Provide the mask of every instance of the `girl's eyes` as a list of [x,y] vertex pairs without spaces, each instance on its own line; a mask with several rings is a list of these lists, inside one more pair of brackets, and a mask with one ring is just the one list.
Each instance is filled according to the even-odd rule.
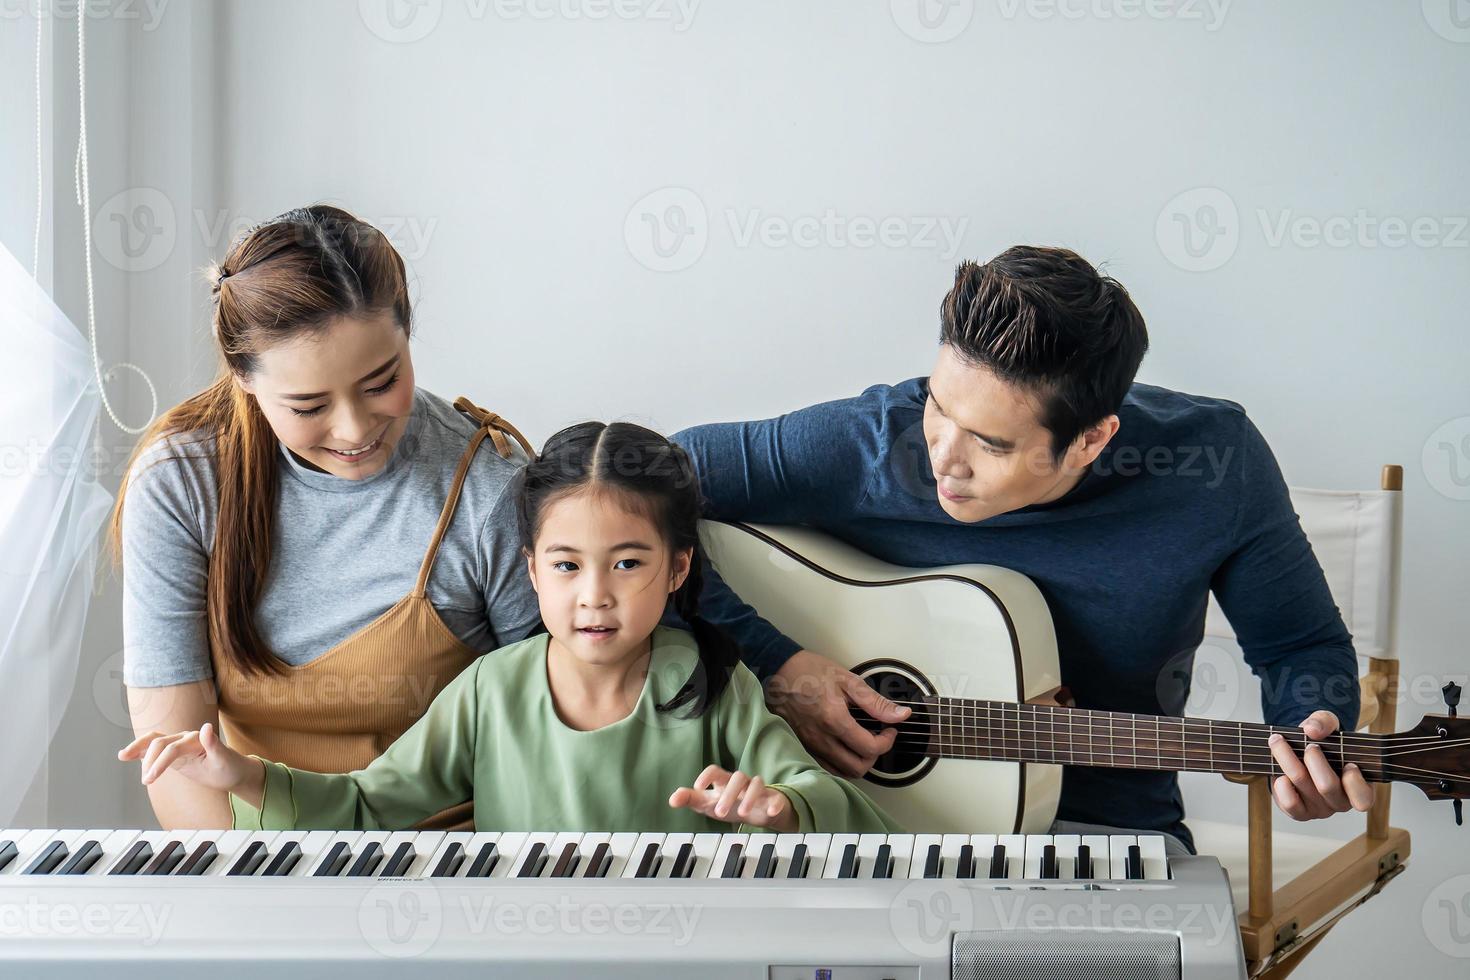
[[[552,563],[552,568],[557,571],[567,571],[574,570],[575,566],[573,562],[563,560]],[[616,568],[627,563],[631,563],[630,567],[620,570],[632,570],[642,564],[641,560],[632,558],[619,560],[614,566]],[[563,570],[562,566],[570,566]]]
[[[396,373],[382,385],[365,390],[368,395],[373,396],[384,394],[393,388],[399,380],[400,374]],[[318,406],[307,410],[301,410],[293,407],[289,409],[298,417],[312,417],[323,411],[325,406]]]

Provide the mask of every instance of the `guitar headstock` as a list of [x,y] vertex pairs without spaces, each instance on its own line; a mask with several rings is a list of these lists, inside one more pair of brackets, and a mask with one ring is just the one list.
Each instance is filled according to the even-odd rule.
[[1383,749],[1383,772],[1388,778],[1413,783],[1431,800],[1453,799],[1456,824],[1462,823],[1461,801],[1470,796],[1470,719],[1456,717],[1461,689],[1451,681],[1442,689],[1449,714],[1442,716],[1426,716],[1411,730],[1387,736]]

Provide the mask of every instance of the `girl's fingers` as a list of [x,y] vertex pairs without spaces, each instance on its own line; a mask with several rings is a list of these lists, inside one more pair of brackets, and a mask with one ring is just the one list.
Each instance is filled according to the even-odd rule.
[[764,801],[765,784],[759,775],[753,777],[742,796],[736,815],[744,822],[749,822],[752,813],[758,813]]
[[154,745],[162,745],[161,749],[150,762],[145,763],[145,782],[151,782],[164,772],[180,755],[182,751],[189,748],[193,740],[194,733],[190,732],[171,737],[167,740],[157,740]]
[[118,754],[119,760],[130,760],[138,757],[152,740],[162,736],[163,734],[155,731],[146,733],[137,737],[121,749]]
[[739,799],[740,795],[749,782],[749,777],[744,773],[737,770],[731,774],[715,806],[714,812],[716,817],[723,819],[729,815]]
[[731,774],[717,765],[712,764],[703,769],[692,785],[694,790],[708,789],[719,789],[724,786]]
[[169,735],[155,738],[149,745],[142,759],[142,771],[146,774],[151,768],[163,750],[181,735]]

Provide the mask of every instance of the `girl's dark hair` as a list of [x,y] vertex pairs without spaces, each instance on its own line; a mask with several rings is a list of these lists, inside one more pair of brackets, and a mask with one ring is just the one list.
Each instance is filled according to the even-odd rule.
[[631,511],[646,516],[674,552],[693,549],[689,575],[672,596],[672,606],[693,632],[699,651],[699,665],[677,693],[657,709],[666,713],[690,704],[689,717],[700,717],[723,694],[741,657],[739,647],[726,632],[699,616],[699,599],[703,586],[703,552],[698,533],[701,505],[699,483],[687,451],[652,430],[627,422],[606,423],[591,421],[567,427],[549,438],[538,457],[518,473],[518,512],[520,539],[527,553],[534,554],[534,543],[547,507],[558,500],[580,493],[614,494]]
[[[288,211],[243,233],[209,272],[213,295],[212,332],[220,364],[214,382],[165,413],[141,436],[127,464],[130,475],[139,457],[160,439],[200,429],[213,436],[217,444],[211,461],[219,489],[217,524],[207,570],[207,620],[211,653],[250,674],[283,674],[287,669],[269,653],[253,617],[270,570],[272,533],[278,490],[279,442],[255,400],[234,382],[257,372],[261,351],[322,332],[338,317],[388,313],[406,334],[413,329],[404,261],[382,232],[341,208],[320,204]],[[110,540],[115,562],[121,562],[121,528],[130,477],[124,476],[111,517]]]

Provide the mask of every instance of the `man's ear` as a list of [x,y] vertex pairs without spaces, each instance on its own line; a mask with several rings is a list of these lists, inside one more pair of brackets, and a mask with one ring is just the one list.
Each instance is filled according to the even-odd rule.
[[1089,467],[1097,458],[1119,429],[1120,421],[1116,414],[1112,414],[1084,430],[1069,449],[1065,461],[1069,469],[1080,470]]

